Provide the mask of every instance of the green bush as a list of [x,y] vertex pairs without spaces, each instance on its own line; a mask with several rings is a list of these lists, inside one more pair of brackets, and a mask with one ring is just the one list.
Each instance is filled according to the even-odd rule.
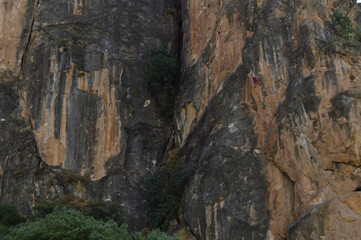
[[17,211],[16,207],[11,205],[5,204],[0,204],[0,225],[5,226],[3,227],[8,227],[17,225],[17,224],[25,222],[26,220],[25,218],[21,217]]
[[98,220],[109,221],[107,220],[112,220],[118,224],[119,225],[123,224],[124,222],[123,212],[121,207],[119,205],[115,204],[111,204],[107,206],[105,206],[99,202],[90,202],[89,205],[84,213],[87,216],[91,216]]
[[80,182],[86,183],[87,182],[91,182],[90,175],[81,175],[78,173],[74,171],[66,169],[63,169],[63,174],[62,174],[60,179],[63,184],[77,183]]
[[175,218],[181,197],[183,192],[184,186],[189,176],[189,172],[182,166],[176,164],[171,166],[166,166],[155,171],[153,175],[147,178],[142,178],[142,184],[144,188],[144,197],[147,201],[148,209],[148,215],[151,221],[151,227],[159,227],[163,230],[167,230],[169,226],[169,222],[174,218]]
[[[106,222],[96,220],[92,217],[86,216],[80,212],[73,209],[68,209],[61,206],[55,206],[52,211],[43,218],[38,218],[33,221],[28,222],[17,225],[17,226],[8,228],[0,224],[0,235],[2,240],[134,240],[178,240],[178,238],[169,236],[164,233],[157,230],[151,232],[146,236],[144,236],[138,232],[131,234],[126,230],[126,225],[124,224],[119,227],[115,222],[111,220]],[[41,209],[51,209],[45,206],[47,208],[38,208]],[[51,208],[54,205],[50,204]]]
[[119,226],[112,220],[105,222],[96,220],[92,217],[85,216],[80,212],[72,209],[56,206],[53,211],[44,218],[39,218],[32,222],[29,222],[22,224],[10,229],[10,232],[1,239],[7,240],[81,240],[113,240],[120,239],[124,240],[133,239],[126,229],[126,225]]
[[158,49],[155,49],[148,51],[145,57],[146,65],[144,69],[144,73],[143,78],[147,86],[150,93],[154,96],[156,101],[160,108],[162,114],[168,117],[172,117],[172,109],[174,104],[175,98],[175,91],[176,81],[179,73],[180,67],[177,61],[176,55],[169,51],[166,46],[162,46]]
[[356,41],[361,42],[361,29],[358,27],[356,27],[355,31],[354,38]]
[[84,200],[71,196],[66,196],[56,202],[52,201],[43,201],[35,204],[33,208],[34,218],[45,218],[48,214],[52,213],[56,206],[64,206],[68,208],[72,208],[82,212],[85,216],[89,216],[94,218],[97,220],[101,220],[105,221],[112,220],[118,224],[119,226],[124,223],[123,211],[120,206],[114,203],[106,206],[99,202],[89,201]]
[[9,227],[3,226],[5,225],[0,225],[0,236],[2,236],[8,233],[9,233]]
[[45,218],[48,214],[52,213],[55,207],[59,205],[58,204],[54,202],[50,201],[44,201],[36,203],[33,207],[33,217],[36,218]]
[[337,33],[343,37],[349,39],[351,38],[354,31],[352,24],[352,22],[349,17],[343,14],[343,13],[338,10],[334,10],[332,15],[330,17],[332,25],[335,27]]

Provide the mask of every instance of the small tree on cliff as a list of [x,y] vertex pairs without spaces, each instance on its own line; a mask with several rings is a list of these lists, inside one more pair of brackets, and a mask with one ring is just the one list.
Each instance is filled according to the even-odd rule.
[[141,181],[143,186],[143,195],[147,202],[148,209],[148,215],[151,221],[151,227],[156,228],[160,227],[163,230],[167,230],[169,226],[170,221],[175,218],[178,209],[185,185],[191,172],[185,166],[180,164],[177,159],[177,155],[178,151],[175,151],[170,154],[166,164],[154,172],[152,176],[148,177],[143,177]]
[[180,67],[177,61],[176,55],[171,52],[166,46],[162,46],[159,48],[148,51],[145,57],[146,63],[144,70],[144,75],[143,77],[149,91],[154,97],[157,103],[160,108],[162,114],[168,117],[172,117],[172,110],[175,98],[175,91],[176,81],[179,73]]
[[341,35],[343,37],[349,39],[351,38],[354,31],[352,24],[352,22],[349,17],[343,14],[342,12],[338,10],[334,10],[332,15],[330,15],[332,25],[335,27],[337,33]]

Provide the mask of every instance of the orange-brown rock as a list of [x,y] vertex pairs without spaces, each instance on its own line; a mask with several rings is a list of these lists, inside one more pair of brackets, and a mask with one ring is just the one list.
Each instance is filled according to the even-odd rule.
[[[148,92],[142,78],[145,53],[165,43],[172,49],[178,49],[178,32],[176,3],[168,0],[110,1],[61,0],[57,1],[16,0],[0,2],[0,94],[2,98],[0,113],[0,149],[1,201],[12,201],[28,214],[33,201],[45,198],[56,198],[70,193],[79,197],[119,203],[124,207],[126,219],[132,230],[147,226],[146,205],[141,195],[140,178],[156,169],[171,148],[179,148],[178,159],[192,172],[182,198],[179,221],[186,227],[177,234],[183,238],[226,240],[241,239],[356,239],[360,236],[361,140],[361,59],[359,39],[344,39],[329,20],[334,8],[343,11],[352,21],[354,27],[361,27],[361,10],[354,0],[303,0],[295,1],[273,0],[182,0],[182,68],[173,122],[162,117],[156,102]],[[251,72],[259,78],[260,84],[253,83]],[[99,182],[94,184],[88,177]],[[12,135],[15,143],[10,144]]]
[[21,39],[27,36],[22,36],[25,27],[27,27],[23,25],[24,20],[24,16],[28,8],[28,0],[12,0],[10,1],[2,1],[0,7],[0,70],[9,70],[15,72],[19,72],[23,53],[25,49],[20,46],[25,43],[21,42],[27,39]]
[[[354,1],[301,1],[297,2],[271,1],[237,1],[183,1],[185,6],[184,61],[183,95],[178,104],[179,110],[177,117],[179,142],[184,145],[181,157],[197,169],[186,191],[183,208],[186,222],[195,235],[203,239],[286,239],[291,225],[299,231],[302,225],[291,224],[319,205],[326,206],[316,218],[311,218],[310,226],[318,221],[318,228],[292,239],[356,239],[360,234],[357,224],[358,206],[341,207],[346,201],[342,199],[360,188],[360,163],[361,81],[359,45],[345,41],[336,34],[329,21],[333,8],[342,10],[353,20],[359,17],[359,9]],[[228,158],[240,160],[239,169],[246,164],[250,165],[260,157],[266,160],[258,169],[250,167],[248,176],[244,177],[244,170],[235,170],[240,177],[248,179],[251,174],[256,174],[261,180],[241,183],[231,175],[222,175]],[[244,201],[246,197],[238,195],[228,189],[249,189],[252,185],[256,193],[260,184],[267,185],[268,194],[264,199]],[[220,208],[209,199],[221,197],[226,207]],[[232,157],[227,157],[222,148],[228,148],[240,152]],[[189,121],[187,106],[194,106],[196,112],[192,114],[194,120]],[[261,81],[261,86],[254,84],[250,75],[253,71]],[[239,238],[234,235],[233,225],[238,226]],[[239,216],[235,208],[245,209]],[[238,190],[245,194],[253,194],[244,190]],[[339,217],[344,213],[351,217]],[[269,212],[261,208],[266,205]],[[209,213],[210,207],[217,207]],[[341,227],[349,231],[340,231]]]
[[[142,72],[145,64],[143,56],[151,49],[157,48],[164,44],[173,49],[178,49],[178,28],[176,16],[176,4],[168,0],[145,1],[120,1],[74,0],[44,1],[32,0],[14,1],[0,1],[0,90],[1,104],[0,131],[6,138],[1,137],[0,172],[3,189],[0,198],[1,202],[14,202],[24,214],[31,214],[31,205],[36,201],[43,199],[56,199],[68,194],[87,199],[121,204],[124,209],[124,216],[129,226],[129,230],[138,230],[146,226],[147,222],[144,200],[141,196],[140,176],[151,173],[162,159],[172,131],[171,122],[161,116],[160,111],[143,83]],[[12,134],[15,148],[10,143]],[[9,104],[11,98],[14,98],[14,104]]]

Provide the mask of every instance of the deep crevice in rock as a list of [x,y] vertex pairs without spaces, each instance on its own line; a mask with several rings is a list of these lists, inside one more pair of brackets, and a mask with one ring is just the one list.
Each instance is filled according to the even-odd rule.
[[22,77],[24,64],[26,59],[27,53],[28,53],[31,42],[34,25],[35,19],[35,14],[40,3],[40,0],[35,0],[34,4],[34,8],[30,25],[28,39],[27,37],[27,42],[25,48],[24,53],[21,60],[20,67],[20,71],[18,76],[20,80]]

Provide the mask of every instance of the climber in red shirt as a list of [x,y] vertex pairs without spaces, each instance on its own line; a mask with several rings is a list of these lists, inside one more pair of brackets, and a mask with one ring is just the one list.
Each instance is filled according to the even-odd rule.
[[256,84],[259,83],[257,84],[261,85],[261,83],[256,77],[254,73],[251,74],[255,85]]

